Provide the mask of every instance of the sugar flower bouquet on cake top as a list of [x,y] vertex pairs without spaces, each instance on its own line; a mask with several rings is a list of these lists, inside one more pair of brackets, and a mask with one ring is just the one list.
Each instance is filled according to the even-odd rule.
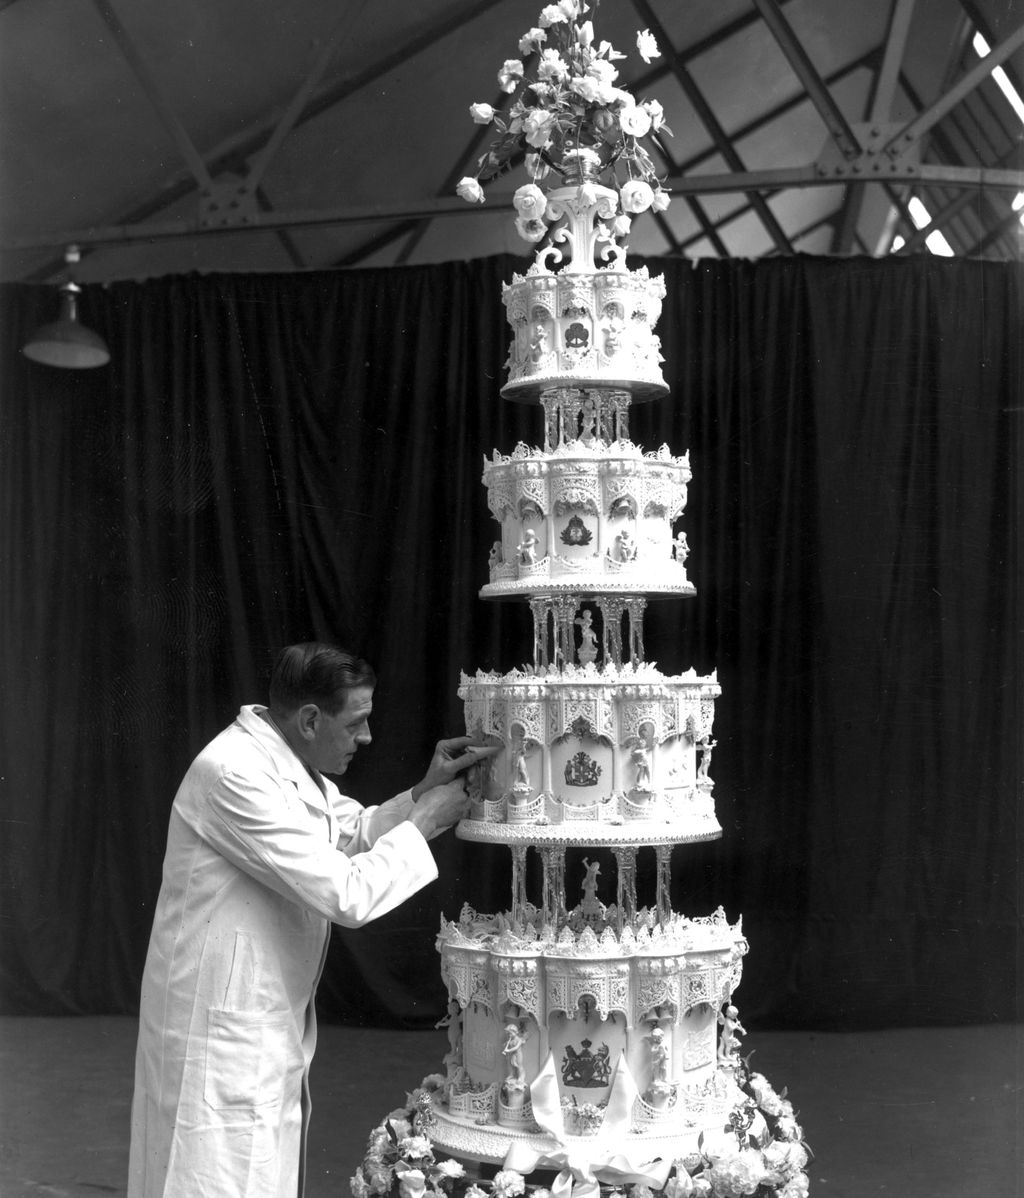
[[[605,41],[596,42],[592,21],[581,19],[589,9],[584,0],[561,0],[542,9],[536,26],[525,33],[518,44],[521,55],[536,64],[528,78],[523,58],[506,59],[497,75],[502,91],[514,97],[507,112],[500,114],[487,103],[474,103],[469,110],[475,123],[494,126],[499,134],[481,158],[476,175],[462,178],[456,192],[469,202],[484,202],[482,183],[506,171],[522,154],[531,182],[515,191],[516,229],[526,241],[539,242],[546,233],[547,195],[538,184],[554,174],[556,185],[598,183],[615,189],[620,210],[614,229],[616,236],[628,233],[631,216],[650,210],[663,212],[671,200],[657,176],[654,161],[640,141],[655,134],[670,134],[660,102],[653,100],[636,101],[630,93],[614,84],[619,74],[615,62],[626,57]],[[648,63],[660,53],[653,35],[645,29],[636,35],[637,54]]]
[[[809,1198],[809,1180],[805,1170],[811,1158],[791,1102],[759,1073],[749,1071],[749,1059],[735,1062],[735,1079],[744,1097],[720,1130],[700,1134],[697,1151],[676,1162],[657,1198]],[[532,1183],[515,1170],[501,1169],[489,1180],[469,1177],[461,1162],[435,1156],[429,1134],[434,1123],[433,1099],[444,1090],[445,1077],[432,1073],[407,1098],[406,1106],[392,1112],[370,1135],[364,1160],[349,1182],[353,1198],[553,1198],[550,1190]],[[654,1198],[655,1192],[643,1183],[619,1186],[600,1184],[600,1198]],[[571,1178],[560,1187],[561,1174],[554,1189],[569,1195]],[[596,1195],[596,1188],[587,1186],[588,1192]]]

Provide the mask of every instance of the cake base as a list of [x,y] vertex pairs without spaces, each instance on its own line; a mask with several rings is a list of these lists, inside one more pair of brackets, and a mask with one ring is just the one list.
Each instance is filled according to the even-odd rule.
[[458,838],[473,842],[512,845],[589,846],[638,847],[711,841],[721,838],[722,830],[716,819],[710,818],[699,821],[663,822],[631,820],[627,822],[599,824],[595,822],[569,821],[557,824],[511,824],[465,818],[456,826],[455,833]]
[[445,1110],[435,1108],[430,1138],[436,1148],[464,1160],[487,1164],[504,1164],[512,1151],[512,1162],[534,1160],[533,1169],[560,1169],[568,1156],[577,1161],[587,1161],[599,1181],[613,1182],[622,1175],[605,1169],[607,1176],[602,1176],[602,1166],[596,1163],[599,1157],[625,1156],[639,1169],[658,1160],[674,1161],[697,1151],[699,1136],[706,1131],[719,1131],[727,1120],[730,1107],[743,1100],[741,1092],[736,1088],[733,1101],[704,1126],[694,1119],[692,1127],[661,1132],[629,1132],[611,1142],[599,1132],[587,1136],[567,1135],[562,1142],[538,1130],[532,1133],[495,1125],[478,1126],[454,1119]]

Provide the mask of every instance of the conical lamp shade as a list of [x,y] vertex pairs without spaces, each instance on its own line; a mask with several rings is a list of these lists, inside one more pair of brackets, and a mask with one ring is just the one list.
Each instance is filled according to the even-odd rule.
[[40,327],[23,348],[24,354],[34,361],[57,367],[79,369],[97,367],[110,361],[110,353],[103,339],[97,334],[79,323],[77,317],[77,295],[80,290],[73,282],[61,286],[61,315],[58,320]]

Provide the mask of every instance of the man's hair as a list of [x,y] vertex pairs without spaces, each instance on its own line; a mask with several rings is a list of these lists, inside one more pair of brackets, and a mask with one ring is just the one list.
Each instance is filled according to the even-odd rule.
[[376,678],[372,668],[364,661],[345,651],[323,643],[310,642],[286,646],[278,655],[273,668],[269,688],[270,710],[289,715],[305,704],[314,702],[325,714],[336,715],[344,707],[349,691],[357,687],[375,686]]

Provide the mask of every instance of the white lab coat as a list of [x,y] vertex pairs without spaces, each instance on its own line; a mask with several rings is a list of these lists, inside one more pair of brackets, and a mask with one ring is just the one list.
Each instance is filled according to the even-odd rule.
[[301,1194],[309,1104],[307,1077],[316,1042],[314,995],[326,955],[331,922],[355,927],[392,909],[438,875],[433,857],[420,831],[406,819],[413,803],[408,792],[378,807],[364,808],[324,778],[326,796],[278,732],[260,717],[261,707],[243,707],[236,721],[209,744],[188,769],[172,807],[163,876],[142,984],[127,1198],[289,1198]]

